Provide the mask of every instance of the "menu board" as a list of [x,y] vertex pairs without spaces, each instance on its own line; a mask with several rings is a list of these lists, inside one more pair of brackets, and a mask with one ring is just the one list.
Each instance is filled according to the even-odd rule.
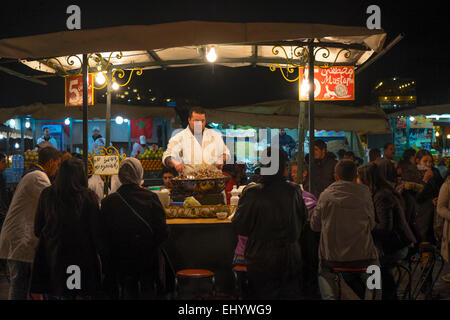
[[113,175],[118,174],[119,170],[119,156],[95,156],[93,157],[94,161],[94,174],[97,175]]

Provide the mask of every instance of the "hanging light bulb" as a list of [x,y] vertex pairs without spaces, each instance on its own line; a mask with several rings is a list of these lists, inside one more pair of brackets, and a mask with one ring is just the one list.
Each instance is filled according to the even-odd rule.
[[119,116],[117,116],[115,120],[115,122],[119,125],[121,125],[124,121],[123,117]]
[[70,119],[68,118],[66,118],[64,123],[66,124],[64,125],[68,125],[66,126],[70,125]]
[[412,116],[408,119],[412,122],[415,121],[415,117]]
[[217,55],[214,47],[213,48],[212,46],[206,55],[207,60],[212,63],[216,61],[217,57]]
[[100,85],[102,85],[106,82],[106,78],[103,73],[104,72],[98,72],[96,75],[95,81]]
[[118,83],[117,82],[113,82],[112,87],[113,90],[117,91],[120,87]]
[[303,80],[300,88],[301,92],[301,96],[303,97],[308,96],[308,93],[310,89],[310,86],[308,80],[304,79],[304,82]]
[[124,119],[124,121],[123,119],[124,123],[128,123],[129,121],[129,119]]
[[0,134],[0,140],[4,139],[4,138],[3,134]]
[[437,131],[435,134],[436,137],[439,137],[440,135],[441,134]]
[[10,127],[15,127],[15,120],[13,119],[12,118],[9,122]]
[[20,146],[19,143],[15,143],[15,148],[18,149],[19,149]]
[[31,125],[29,121],[26,121],[25,126],[27,129],[30,128]]

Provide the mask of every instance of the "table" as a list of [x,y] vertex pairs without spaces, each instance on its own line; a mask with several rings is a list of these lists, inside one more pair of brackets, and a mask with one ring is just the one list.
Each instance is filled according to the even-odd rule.
[[208,269],[214,272],[216,276],[216,290],[218,294],[229,295],[233,295],[234,281],[232,270],[232,262],[237,241],[237,235],[235,235],[230,219],[221,220],[214,218],[201,218],[197,219],[181,218],[179,219],[167,219],[167,223],[169,227],[169,237],[164,246],[176,272],[177,270],[190,268],[195,269]]

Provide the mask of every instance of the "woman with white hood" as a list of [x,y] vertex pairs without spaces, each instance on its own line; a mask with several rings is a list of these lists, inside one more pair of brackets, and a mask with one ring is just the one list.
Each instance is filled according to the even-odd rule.
[[109,256],[104,263],[106,279],[105,284],[113,299],[147,299],[155,297],[154,286],[158,272],[157,263],[158,259],[158,248],[168,236],[165,212],[159,199],[156,194],[141,187],[143,180],[144,171],[140,161],[134,158],[126,158],[121,164],[119,171],[120,188],[102,201],[101,206],[101,215],[106,228]]

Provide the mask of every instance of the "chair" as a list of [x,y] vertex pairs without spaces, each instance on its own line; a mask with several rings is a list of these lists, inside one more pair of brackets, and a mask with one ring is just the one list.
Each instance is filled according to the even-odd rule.
[[[336,279],[338,286],[338,299],[336,300],[341,300],[341,296],[342,292],[341,287],[341,278],[343,278],[343,273],[351,273],[362,274],[360,273],[366,274],[367,269],[366,267],[360,268],[347,268],[335,267],[331,269],[336,275]],[[376,290],[372,290],[372,300],[376,300]]]
[[[183,269],[176,272],[175,283],[175,291],[178,298],[179,296],[180,280],[183,279],[196,279],[194,280],[209,279],[211,282],[211,289],[210,294],[215,297],[215,275],[212,271],[205,269]],[[197,285],[197,298],[201,298],[201,293]]]
[[236,295],[238,300],[242,300],[246,298],[247,295],[248,281],[246,273],[247,273],[247,267],[244,265],[237,265],[233,267],[233,271],[235,282],[235,289]]

